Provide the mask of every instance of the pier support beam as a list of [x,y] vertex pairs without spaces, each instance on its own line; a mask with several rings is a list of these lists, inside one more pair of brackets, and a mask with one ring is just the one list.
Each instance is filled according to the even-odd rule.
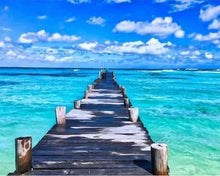
[[152,170],[154,175],[168,175],[168,148],[167,144],[163,143],[154,143],[152,144],[151,145],[151,154]]
[[74,103],[74,108],[76,109],[80,109],[81,103],[81,101],[79,100],[75,100]]
[[30,137],[20,137],[15,139],[15,152],[16,158],[15,156],[16,172],[18,174],[22,174],[26,172],[31,170],[32,166],[32,138]]
[[56,107],[56,111],[55,109],[56,115],[56,120],[57,124],[62,125],[64,125],[66,122],[66,107],[64,106],[59,106],[61,107]]
[[87,89],[84,93],[84,98],[87,99],[88,99],[89,93],[89,91]]
[[129,113],[129,117],[132,122],[137,122],[139,114],[139,109],[137,108],[128,108]]

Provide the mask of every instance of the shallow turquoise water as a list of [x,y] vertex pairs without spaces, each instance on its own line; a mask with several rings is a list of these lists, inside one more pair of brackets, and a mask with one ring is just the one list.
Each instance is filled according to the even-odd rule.
[[[159,142],[166,142],[169,146],[169,164],[172,175],[182,174],[191,175],[218,175],[220,170],[220,72],[214,71],[157,71],[135,70],[115,70],[118,82],[126,87],[127,94],[131,100],[134,106],[139,107],[141,118],[154,141]],[[0,170],[0,174],[4,175],[14,170],[14,138],[22,136],[32,135],[34,146],[55,122],[54,112],[54,108],[59,105],[65,105],[70,110],[73,105],[72,101],[76,99],[81,99],[84,91],[87,87],[98,75],[98,70],[93,70],[53,69],[0,69]]]

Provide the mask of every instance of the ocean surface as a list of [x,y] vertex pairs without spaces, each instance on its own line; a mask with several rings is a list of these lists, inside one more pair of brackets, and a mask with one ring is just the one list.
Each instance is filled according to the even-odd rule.
[[[164,142],[168,144],[169,148],[169,159],[170,175],[220,175],[220,70],[206,71],[202,71],[196,70],[192,71],[158,70],[115,70],[118,83],[125,86],[127,94],[134,106],[139,107],[141,119],[155,142]],[[22,136],[32,136],[34,146],[55,122],[54,107],[61,105],[67,106],[67,111],[73,107],[73,100],[82,98],[85,89],[87,89],[87,85],[92,83],[94,79],[98,77],[98,70],[92,69],[36,69],[0,68],[0,175],[5,175],[9,172],[14,171],[14,138]]]

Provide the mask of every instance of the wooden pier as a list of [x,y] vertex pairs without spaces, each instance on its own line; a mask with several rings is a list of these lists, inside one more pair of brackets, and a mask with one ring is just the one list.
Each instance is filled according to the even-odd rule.
[[89,85],[82,100],[74,101],[74,108],[70,112],[66,114],[66,107],[57,107],[56,112],[57,124],[54,125],[32,150],[31,147],[31,137],[16,138],[16,172],[12,174],[24,173],[26,175],[150,175],[154,174],[159,175],[168,175],[167,162],[167,146],[164,144],[153,143],[147,131],[144,127],[138,116],[138,108],[133,108],[126,94],[125,88],[117,84],[114,73],[102,72],[97,80],[95,80],[93,85]]

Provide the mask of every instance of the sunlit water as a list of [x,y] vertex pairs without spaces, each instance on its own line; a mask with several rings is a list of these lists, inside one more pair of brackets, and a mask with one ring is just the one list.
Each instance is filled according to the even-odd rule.
[[[141,119],[148,130],[153,140],[157,142],[166,142],[169,146],[169,166],[171,171],[171,175],[183,174],[190,175],[216,175],[220,174],[220,72],[216,71],[158,71],[136,70],[116,70],[117,81],[126,87],[127,94],[135,107],[139,107]],[[14,170],[14,138],[22,136],[32,136],[34,146],[55,122],[54,107],[61,105],[67,106],[68,111],[73,107],[73,100],[82,98],[84,91],[93,81],[98,75],[98,70],[70,69],[0,69],[0,174],[4,175]]]

